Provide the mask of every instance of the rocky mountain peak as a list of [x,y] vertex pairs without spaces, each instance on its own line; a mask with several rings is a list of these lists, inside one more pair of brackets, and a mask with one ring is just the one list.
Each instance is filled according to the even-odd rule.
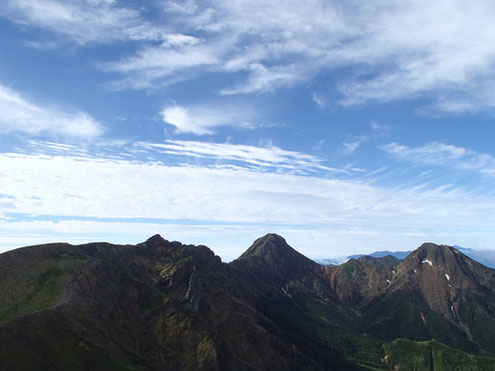
[[404,266],[411,269],[417,269],[424,270],[425,266],[434,267],[441,269],[458,269],[460,265],[465,265],[470,259],[454,248],[446,245],[437,245],[433,243],[424,243],[417,249],[410,253],[404,262]]
[[282,236],[270,233],[252,242],[253,243],[239,258],[230,263],[231,266],[248,274],[253,282],[257,282],[258,287],[267,287],[274,288],[278,294],[286,297],[295,290],[301,292],[309,293],[326,297],[328,293],[328,282],[323,277],[325,269],[321,266],[297,251],[288,244]]
[[163,244],[163,243],[167,241],[159,234],[156,234],[154,235],[145,241],[145,245],[150,247]]
[[290,254],[297,251],[290,247],[287,243],[284,238],[278,235],[273,233],[269,233],[262,237],[257,239],[253,243],[240,257],[243,258],[251,256],[255,256],[264,257]]

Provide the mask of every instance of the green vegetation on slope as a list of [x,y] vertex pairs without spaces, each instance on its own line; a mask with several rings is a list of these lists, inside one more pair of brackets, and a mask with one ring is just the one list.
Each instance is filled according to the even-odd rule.
[[469,329],[470,333],[484,349],[492,353],[495,353],[495,325],[494,312],[490,313],[487,307],[490,301],[484,300],[474,297],[469,297],[467,298],[462,298],[459,303],[458,314],[459,318]]
[[293,295],[294,301],[288,299],[282,303],[265,302],[260,305],[260,309],[291,337],[295,344],[304,352],[308,354],[326,369],[361,369],[365,366],[374,368],[383,366],[383,354],[380,341],[368,338],[361,333],[363,326],[361,319],[351,310],[344,307],[338,307],[333,303],[320,300],[316,298]]
[[381,299],[376,301],[370,305],[370,309],[366,313],[366,320],[368,331],[378,338],[385,341],[400,338],[405,338],[417,341],[423,341],[434,339],[440,342],[468,352],[476,352],[477,348],[475,344],[469,341],[464,333],[444,318],[430,310],[422,298],[415,294],[402,291],[397,291]]
[[431,341],[417,342],[405,339],[397,339],[383,345],[386,363],[390,367],[398,366],[400,370],[406,370],[427,371],[431,370],[440,371],[464,371],[491,370],[495,369],[495,358],[477,356],[463,352],[445,345],[434,340]]
[[21,259],[16,259],[7,264],[3,265],[0,271],[0,292],[2,292],[2,299],[0,303],[0,324],[7,322],[23,315],[51,307],[59,302],[62,295],[64,286],[72,279],[78,268],[86,260],[83,256],[75,254],[61,253],[50,245],[46,245],[36,251],[30,248],[21,249]]

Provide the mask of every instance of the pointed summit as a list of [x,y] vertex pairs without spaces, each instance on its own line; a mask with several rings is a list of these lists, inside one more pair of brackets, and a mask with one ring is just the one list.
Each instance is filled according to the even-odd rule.
[[289,296],[291,292],[295,291],[309,293],[316,295],[325,296],[329,291],[329,285],[324,276],[326,269],[303,255],[287,244],[284,238],[276,234],[270,233],[258,239],[237,259],[230,263],[231,266],[246,273],[252,281],[256,283],[259,289],[264,290],[274,290],[284,297]]
[[167,241],[159,234],[155,234],[155,235],[146,240],[145,245],[148,247],[152,247],[163,244],[163,243]]
[[270,233],[254,241],[252,245],[242,254],[238,260],[249,259],[254,259],[261,262],[266,265],[272,266],[278,270],[290,270],[294,269],[298,271],[302,269],[312,269],[315,267],[319,267],[319,265],[297,251],[289,245],[283,237],[273,233]]
[[257,239],[253,243],[240,257],[243,258],[251,256],[266,257],[276,255],[282,255],[294,253],[297,253],[293,248],[288,245],[284,238],[276,234],[272,233],[269,233],[264,236]]

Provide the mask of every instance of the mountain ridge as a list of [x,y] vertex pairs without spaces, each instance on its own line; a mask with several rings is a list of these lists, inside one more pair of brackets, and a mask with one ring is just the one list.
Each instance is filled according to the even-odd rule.
[[101,242],[78,245],[60,243],[20,248],[0,255],[0,356],[4,361],[0,369],[108,368],[121,369],[294,369],[389,369],[419,363],[407,349],[417,347],[433,354],[419,362],[427,368],[446,363],[445,352],[472,364],[495,366],[495,348],[491,341],[495,333],[495,285],[495,272],[465,256],[457,248],[425,243],[402,261],[392,257],[360,257],[338,266],[321,266],[293,249],[280,235],[269,234],[257,239],[238,259],[226,264],[207,247],[170,242],[158,235],[136,245],[115,245]]

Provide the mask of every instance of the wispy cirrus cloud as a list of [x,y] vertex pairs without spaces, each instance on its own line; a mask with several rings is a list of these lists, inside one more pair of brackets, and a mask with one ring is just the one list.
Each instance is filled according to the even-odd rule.
[[372,136],[361,136],[352,141],[342,143],[342,150],[344,154],[349,155],[353,153],[364,143],[368,141],[371,137]]
[[[152,25],[144,19],[139,9],[120,6],[116,0],[70,0],[66,1],[50,0],[5,0],[0,7],[0,15],[7,18],[20,25],[33,27],[47,31],[56,36],[62,41],[83,45],[90,43],[106,43],[115,41],[140,40],[167,40],[167,33],[165,28]],[[55,46],[53,38],[42,39],[38,44],[42,47],[45,42],[49,49]]]
[[213,134],[218,127],[224,126],[228,126],[240,128],[252,128],[260,125],[253,122],[257,115],[254,110],[248,107],[233,106],[229,105],[208,104],[183,106],[174,104],[174,105],[165,107],[161,112],[162,119],[166,123],[175,126],[177,133],[190,133],[200,135]]
[[[495,107],[495,100],[490,88],[495,78],[492,60],[495,50],[490,41],[495,35],[495,28],[490,15],[495,9],[491,1],[482,1],[468,4],[460,1],[409,1],[400,3],[388,1],[371,5],[358,2],[327,2],[314,0],[304,4],[293,1],[276,1],[268,3],[259,1],[206,2],[188,2],[185,8],[172,1],[166,3],[165,9],[178,17],[172,28],[203,36],[194,49],[202,56],[210,55],[211,64],[202,66],[205,71],[223,72],[233,77],[229,85],[221,89],[222,94],[240,94],[268,91],[301,83],[312,79],[316,74],[335,71],[343,67],[352,68],[353,73],[339,79],[336,86],[343,96],[340,102],[345,105],[361,104],[371,100],[383,102],[420,97],[431,99],[427,110],[457,113]],[[165,57],[161,62],[161,71],[166,74],[172,70]],[[140,75],[150,83],[149,76],[143,68]],[[157,84],[163,76],[159,74],[152,82]],[[121,62],[115,62],[116,71]],[[143,62],[148,58],[141,55]]]
[[[467,3],[461,0],[432,2],[427,0],[398,2],[389,0],[371,4],[355,1],[350,2],[313,0],[306,2],[275,0],[268,4],[260,0],[248,1],[165,1],[157,6],[165,13],[154,19],[146,18],[147,9],[108,0],[42,0],[38,1],[10,0],[0,5],[0,14],[18,24],[48,31],[57,38],[77,45],[131,41],[140,43],[131,48],[130,54],[100,65],[105,71],[117,73],[121,76],[110,85],[118,89],[151,89],[215,73],[222,77],[211,89],[225,95],[259,93],[305,83],[319,76],[347,69],[345,76],[338,75],[327,89],[340,91],[341,99],[331,99],[344,105],[355,105],[372,101],[385,102],[403,99],[425,98],[427,102],[421,111],[425,113],[444,112],[453,113],[472,112],[495,107],[495,97],[492,87],[495,80],[494,55],[495,26],[491,16],[495,11],[494,2],[487,0]],[[318,101],[324,101],[321,93]]]
[[[156,162],[56,155],[10,154],[0,154],[0,181],[2,185],[0,211],[0,231],[11,231],[7,237],[15,238],[15,231],[21,229],[24,240],[33,233],[33,240],[40,241],[40,232],[45,231],[53,236],[66,233],[74,238],[76,229],[87,235],[100,236],[103,229],[119,231],[132,229],[138,231],[140,236],[163,230],[175,236],[185,235],[194,230],[201,234],[212,236],[222,230],[222,235],[237,234],[242,230],[247,246],[251,239],[270,230],[285,234],[293,241],[299,242],[307,248],[323,249],[335,246],[343,251],[352,252],[363,246],[376,249],[380,247],[408,243],[419,244],[427,238],[450,238],[439,242],[468,241],[467,236],[478,235],[479,246],[488,246],[495,238],[491,232],[495,226],[493,211],[495,198],[487,196],[478,196],[458,190],[409,188],[405,189],[393,189],[361,184],[355,180],[320,178],[273,171],[255,171],[244,168],[216,168],[201,166],[166,165]],[[195,149],[202,156],[210,156],[211,152],[232,151],[237,149],[226,147],[221,149],[208,147]],[[170,143],[172,150],[174,145],[194,149],[195,143]],[[261,157],[265,155],[245,153],[241,153],[238,157]],[[0,232],[0,243],[5,246],[4,237]],[[232,257],[236,256],[243,250],[238,250]]]
[[92,118],[89,114],[79,111],[71,112],[55,107],[48,107],[37,104],[23,97],[17,92],[0,84],[0,131],[10,131],[26,133],[30,135],[47,134],[51,136],[57,136],[83,138],[92,138],[100,135],[103,131],[102,125]]
[[478,173],[484,176],[495,177],[495,158],[490,155],[477,152],[466,148],[439,142],[432,142],[419,147],[410,147],[393,142],[380,147],[385,151],[397,159],[413,163],[419,165],[428,165],[441,166],[457,170],[469,171]]
[[145,148],[160,151],[170,155],[174,155],[199,158],[221,160],[226,164],[231,162],[240,166],[248,165],[249,167],[262,170],[276,169],[301,173],[324,171],[336,173],[348,173],[348,171],[334,168],[323,165],[323,159],[313,155],[292,151],[284,150],[277,146],[259,147],[247,145],[224,143],[211,143],[195,141],[189,141],[167,140],[164,144],[156,143],[139,142],[135,145],[139,148]]
[[120,60],[101,64],[100,67],[105,71],[118,73],[124,77],[122,79],[113,81],[108,84],[110,88],[118,90],[127,88],[140,89],[155,89],[185,80],[193,79],[204,72],[204,70],[212,67],[220,63],[219,54],[223,54],[217,49],[223,49],[222,45],[209,45],[193,42],[198,39],[192,37],[180,43],[163,43],[159,46],[147,46],[139,50],[133,55]]

